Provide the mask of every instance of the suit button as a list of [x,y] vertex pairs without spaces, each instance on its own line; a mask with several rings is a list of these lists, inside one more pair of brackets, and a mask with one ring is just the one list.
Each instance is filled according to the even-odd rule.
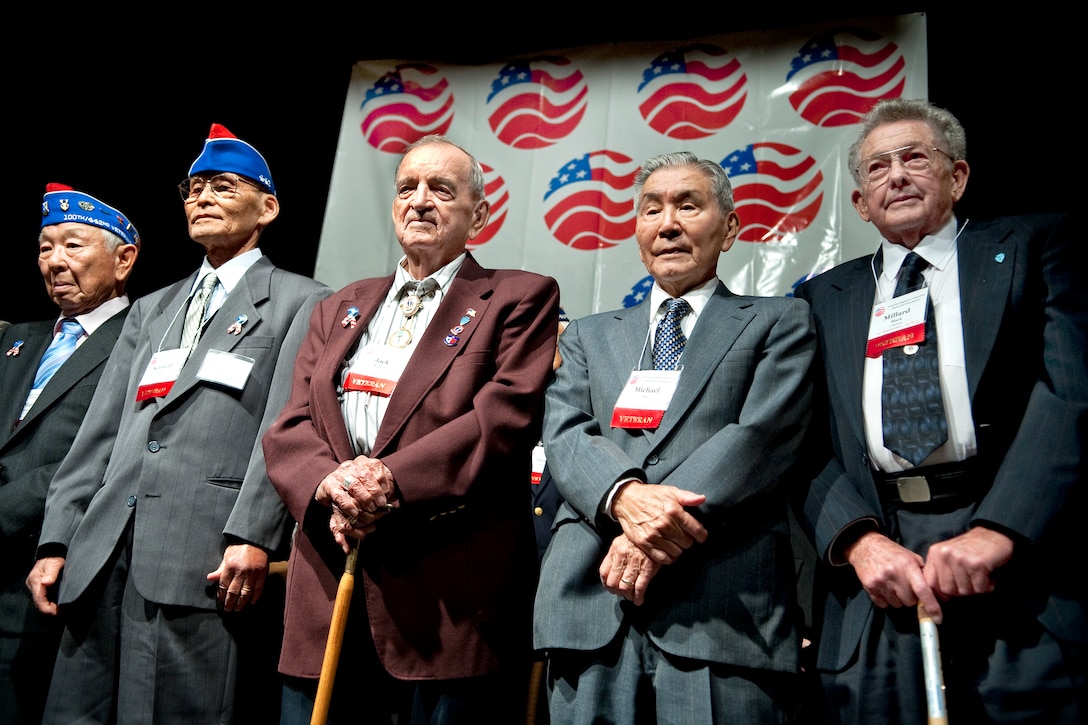
[[653,454],[648,457],[646,461],[647,465],[656,465],[659,461],[657,454]]
[[160,451],[160,445],[157,440],[153,440],[148,443],[148,450],[153,453]]
[[544,512],[543,508],[538,506],[534,507],[533,511],[536,516],[542,516]]
[[137,501],[137,497],[134,495],[130,495],[127,499],[127,503],[128,507],[134,507]]

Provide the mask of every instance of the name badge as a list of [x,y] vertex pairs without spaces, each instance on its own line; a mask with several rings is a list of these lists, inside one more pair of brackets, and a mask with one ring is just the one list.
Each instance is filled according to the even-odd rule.
[[880,357],[885,350],[923,342],[925,338],[925,324],[928,294],[927,287],[876,304],[872,309],[866,352],[867,357],[873,358]]
[[681,374],[681,370],[635,370],[618,397],[610,423],[612,428],[652,429],[657,428],[675,392]]
[[213,349],[207,353],[197,373],[198,379],[204,381],[240,390],[244,389],[245,383],[252,368],[255,363],[254,359],[241,355]]
[[411,356],[409,351],[388,345],[368,344],[362,349],[348,372],[344,387],[348,391],[370,393],[388,398],[393,392]]
[[540,484],[544,467],[546,463],[546,458],[544,449],[542,444],[537,444],[534,448],[532,453],[531,484],[536,485]]
[[142,401],[152,398],[167,396],[187,360],[188,349],[176,348],[178,349],[162,350],[154,354],[148,364],[138,385],[136,400]]

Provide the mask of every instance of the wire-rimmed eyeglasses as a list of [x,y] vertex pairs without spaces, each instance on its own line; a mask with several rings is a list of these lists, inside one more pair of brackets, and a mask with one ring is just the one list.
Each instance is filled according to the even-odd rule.
[[218,174],[208,178],[197,176],[188,177],[178,184],[178,190],[184,202],[193,202],[202,194],[205,188],[209,189],[215,197],[223,199],[233,198],[237,195],[240,183],[244,183],[265,192],[264,187],[243,177],[233,174]]
[[898,161],[907,170],[913,172],[923,172],[929,169],[937,154],[941,154],[954,161],[952,155],[936,147],[917,144],[913,144],[870,156],[862,161],[857,170],[860,178],[863,182],[870,184],[880,184],[888,177],[894,162]]

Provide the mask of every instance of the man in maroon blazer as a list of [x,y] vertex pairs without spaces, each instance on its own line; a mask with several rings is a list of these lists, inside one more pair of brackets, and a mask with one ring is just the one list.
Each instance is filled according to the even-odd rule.
[[553,279],[521,270],[484,270],[465,249],[488,222],[482,169],[472,156],[443,136],[428,136],[409,147],[397,168],[392,212],[397,238],[405,254],[392,275],[352,283],[318,304],[298,356],[290,400],[263,440],[270,478],[298,524],[290,556],[285,627],[280,670],[286,677],[281,723],[309,723],[337,592],[349,549],[358,547],[354,590],[329,709],[331,723],[398,714],[398,722],[513,722],[524,719],[531,653],[531,614],[536,564],[533,526],[520,482],[530,478],[531,451],[540,436],[544,389],[549,380],[556,342],[559,289]]

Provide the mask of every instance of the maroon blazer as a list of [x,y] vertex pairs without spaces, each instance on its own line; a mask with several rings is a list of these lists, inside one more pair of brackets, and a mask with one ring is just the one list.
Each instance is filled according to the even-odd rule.
[[[559,293],[555,279],[520,270],[486,270],[469,255],[451,284],[392,395],[371,455],[382,460],[394,474],[400,504],[360,544],[351,617],[367,616],[380,659],[388,672],[399,679],[452,679],[492,673],[529,655],[536,556],[533,527],[522,484],[530,476],[531,452],[540,435],[544,390],[552,375]],[[318,304],[298,355],[290,400],[263,440],[269,476],[298,524],[289,563],[281,673],[295,677],[318,678],[345,556],[328,532],[330,510],[313,500],[318,483],[353,453],[338,400],[341,368],[392,285],[393,276],[354,282]],[[342,324],[352,306],[360,311],[356,328]],[[447,338],[464,315],[468,320],[455,342]]]

